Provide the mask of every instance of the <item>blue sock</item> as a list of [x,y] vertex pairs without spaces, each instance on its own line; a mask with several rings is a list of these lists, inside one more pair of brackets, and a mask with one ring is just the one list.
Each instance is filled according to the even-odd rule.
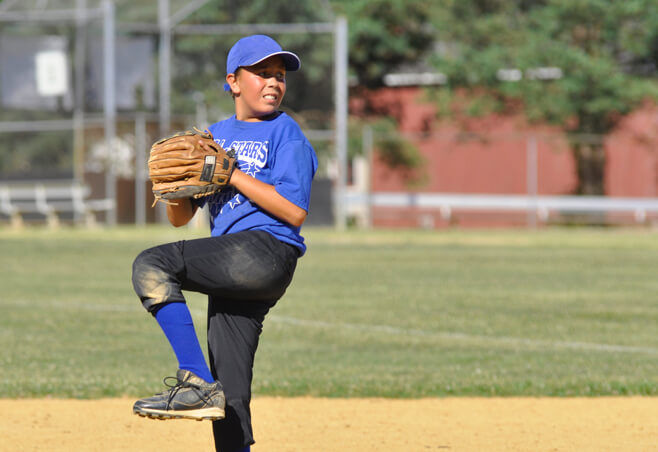
[[165,305],[156,312],[155,317],[170,343],[178,360],[179,368],[190,371],[207,382],[212,383],[214,380],[206,362],[204,355],[197,337],[192,318],[189,310],[186,304],[182,302],[173,302]]
[[250,446],[246,446],[245,448],[238,451],[234,451],[237,452],[250,452]]

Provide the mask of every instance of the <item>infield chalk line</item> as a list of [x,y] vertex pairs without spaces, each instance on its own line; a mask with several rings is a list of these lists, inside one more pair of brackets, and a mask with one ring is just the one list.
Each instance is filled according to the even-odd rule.
[[[592,343],[573,341],[560,341],[542,340],[514,337],[474,335],[456,332],[446,332],[418,329],[401,328],[388,325],[366,324],[342,322],[332,322],[302,319],[294,317],[269,314],[265,319],[274,323],[285,324],[307,328],[326,329],[334,331],[342,330],[374,333],[397,336],[418,337],[447,340],[465,343],[484,343],[491,345],[521,348],[538,348],[554,350],[564,349],[590,351],[620,353],[642,353],[654,355],[658,355],[658,348]],[[91,302],[87,304],[69,304],[62,302],[46,302],[39,306],[44,307],[64,308],[78,310],[104,312],[145,312],[138,302],[133,307],[125,305],[101,305]],[[1,304],[6,305],[35,308],[34,302],[24,303],[20,301],[15,301]],[[205,310],[191,308],[190,310],[193,316],[203,318],[206,314]]]
[[363,332],[381,333],[399,336],[424,337],[442,339],[463,342],[481,342],[503,346],[509,346],[535,348],[583,350],[605,352],[658,354],[658,348],[591,343],[571,341],[559,341],[541,340],[513,337],[472,335],[454,332],[445,332],[417,329],[408,329],[384,325],[379,325],[309,320],[300,319],[293,317],[270,314],[266,319],[278,323],[294,325],[304,327],[338,330],[353,330]]

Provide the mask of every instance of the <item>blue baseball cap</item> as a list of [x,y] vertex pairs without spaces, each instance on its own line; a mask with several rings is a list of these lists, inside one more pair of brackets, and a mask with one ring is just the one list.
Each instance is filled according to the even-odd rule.
[[[236,72],[238,68],[252,66],[272,56],[279,55],[283,57],[284,63],[287,71],[297,71],[301,66],[301,62],[298,56],[291,52],[282,50],[281,46],[273,39],[265,35],[251,35],[237,41],[230,50],[228,54],[226,67],[227,75]],[[230,91],[230,87],[228,83],[224,83],[224,91]]]

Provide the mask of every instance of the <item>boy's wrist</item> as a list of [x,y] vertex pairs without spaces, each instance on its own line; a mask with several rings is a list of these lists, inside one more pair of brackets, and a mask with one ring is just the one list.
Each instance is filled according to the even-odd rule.
[[239,184],[238,178],[239,179],[243,173],[237,167],[232,171],[231,176],[226,185],[230,185],[235,187],[236,182],[237,180]]
[[233,171],[229,180],[227,184],[239,190],[243,187],[248,183],[247,178],[252,179],[252,177],[247,174],[236,167]]

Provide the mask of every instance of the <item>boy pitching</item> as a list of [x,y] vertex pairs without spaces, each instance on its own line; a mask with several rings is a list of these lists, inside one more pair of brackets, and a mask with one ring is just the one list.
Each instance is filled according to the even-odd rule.
[[[238,162],[226,188],[217,194],[201,199],[185,198],[167,206],[167,216],[172,225],[178,227],[189,223],[198,208],[207,203],[210,214],[211,237],[161,245],[141,252],[133,264],[133,285],[145,308],[153,315],[165,334],[178,360],[178,370],[174,381],[165,392],[135,402],[133,411],[142,416],[164,419],[188,418],[212,420],[216,451],[228,452],[247,451],[254,442],[250,414],[251,386],[254,358],[265,316],[281,297],[292,280],[298,258],[305,253],[306,247],[300,231],[308,212],[312,180],[318,165],[314,150],[293,118],[278,110],[286,92],[286,72],[300,69],[300,59],[294,53],[282,50],[277,42],[265,35],[254,35],[238,40],[228,54],[225,90],[230,91],[235,103],[235,116],[212,125],[207,129],[221,147],[235,151]],[[207,334],[210,366],[206,363],[183,293],[184,289],[208,294]]]

